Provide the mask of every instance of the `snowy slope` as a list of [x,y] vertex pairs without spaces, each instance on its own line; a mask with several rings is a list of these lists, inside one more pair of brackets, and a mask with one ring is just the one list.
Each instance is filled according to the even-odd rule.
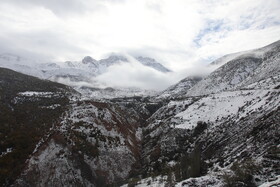
[[179,118],[184,122],[176,126],[176,128],[181,128],[192,129],[196,127],[198,121],[203,121],[217,125],[219,125],[220,122],[229,117],[234,116],[234,120],[238,122],[239,119],[251,113],[257,112],[260,110],[270,110],[277,107],[280,102],[279,91],[277,90],[246,90],[242,91],[230,91],[214,94],[210,94],[209,96],[205,97],[194,103],[190,106],[184,111],[176,115],[175,118]]
[[[172,186],[176,184],[176,180],[188,179],[177,184],[179,186],[198,186],[202,185],[211,186],[224,186],[224,176],[227,172],[231,173],[231,167],[234,162],[252,162],[249,160],[257,161],[256,165],[260,166],[258,173],[253,176],[253,182],[259,185],[279,174],[279,149],[275,147],[280,144],[278,136],[280,131],[279,116],[280,93],[278,89],[239,90],[222,92],[199,97],[191,97],[183,99],[171,101],[166,105],[161,108],[149,118],[148,125],[143,129],[144,139],[143,145],[144,168],[148,171],[171,171],[171,175],[178,175],[173,181]],[[197,165],[192,165],[190,161],[182,165],[182,156],[186,156],[190,160],[200,157],[206,166],[197,169]],[[189,170],[193,172],[198,172],[193,176],[189,175],[181,176],[175,173],[179,170]],[[168,168],[169,163],[175,163],[174,167]],[[198,178],[186,179],[195,176],[202,176]],[[196,149],[200,149],[201,153],[195,153]],[[163,180],[163,185],[167,182]],[[211,174],[214,171],[218,173]]]
[[[280,40],[266,47],[248,52],[244,52],[220,59],[224,64],[219,68],[193,86],[189,84],[184,85],[184,80],[169,89],[166,95],[173,100],[169,101],[149,118],[143,132],[144,136],[143,149],[143,166],[148,173],[158,173],[170,176],[159,185],[180,186],[224,186],[229,183],[248,186],[277,183],[279,172],[279,138],[280,126],[279,122],[280,84],[280,48]],[[141,180],[136,184],[148,184],[145,180]],[[243,175],[237,168],[242,168]]]
[[261,48],[259,48],[251,50],[234,53],[223,56],[214,61],[209,65],[212,65],[221,66],[230,61],[236,59],[245,57],[249,57],[262,58],[267,52],[272,50],[276,47],[279,46],[279,41],[277,41],[273,43],[268,45]]
[[280,49],[280,41],[279,41],[266,47],[246,53],[244,53],[240,56],[239,56],[223,65],[201,81],[191,88],[187,94],[188,96],[201,95],[205,94],[215,93],[226,90],[233,90],[241,86],[245,86],[254,82],[269,78],[269,77],[279,75],[279,71],[280,63],[279,59]]
[[[265,47],[258,49],[247,51],[226,55],[216,60],[209,65],[212,66],[218,66],[219,68],[214,71],[203,79],[199,77],[187,77],[176,84],[163,91],[157,98],[163,98],[191,96],[205,95],[222,91],[227,90],[231,90],[243,88],[253,89],[253,86],[257,86],[261,84],[263,88],[265,83],[267,89],[271,86],[275,86],[275,82],[279,82],[280,63],[279,59],[280,53],[280,41],[278,41]],[[272,85],[269,86],[269,83],[273,82]]]
[[207,94],[214,93],[225,90],[232,90],[237,87],[240,83],[248,77],[253,74],[254,70],[262,63],[261,59],[255,58],[242,58],[240,59],[231,61],[222,66],[213,72],[211,74],[191,88],[187,94],[188,96],[203,95]]
[[172,97],[178,97],[186,95],[186,94],[188,91],[190,89],[202,79],[201,77],[188,77],[182,80],[178,83],[172,86],[171,86],[162,92],[157,96],[157,99],[166,99]]
[[113,87],[99,88],[95,88],[83,86],[81,87],[76,87],[75,89],[84,96],[82,97],[85,98],[93,98],[96,100],[110,99],[124,97],[140,97],[153,96],[157,94],[157,92],[155,91],[129,87],[130,88],[123,88],[125,87],[120,88],[116,87],[112,88]]

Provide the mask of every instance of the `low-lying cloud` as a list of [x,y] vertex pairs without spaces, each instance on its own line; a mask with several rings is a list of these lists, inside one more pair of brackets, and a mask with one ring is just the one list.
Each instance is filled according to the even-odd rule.
[[180,71],[164,73],[160,72],[149,67],[143,65],[137,61],[130,58],[130,62],[124,62],[120,64],[116,64],[108,68],[106,72],[93,79],[109,87],[134,87],[151,90],[161,91],[176,83],[180,80],[188,76],[193,75],[198,75],[202,76],[209,73],[212,69],[208,67],[201,65],[191,68],[183,69]]

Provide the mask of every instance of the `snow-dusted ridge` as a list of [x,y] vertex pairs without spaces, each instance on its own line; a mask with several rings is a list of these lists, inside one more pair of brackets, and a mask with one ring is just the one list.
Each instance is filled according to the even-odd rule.
[[248,56],[252,57],[261,58],[269,51],[278,46],[280,41],[277,41],[270,44],[261,48],[254,49],[246,51],[243,51],[235,53],[225,55],[215,60],[211,63],[209,64],[212,65],[221,66],[230,61],[233,60],[240,58],[248,57]]
[[[59,76],[61,72],[61,74],[67,74],[71,75],[78,71],[82,73],[86,72],[91,74],[92,76],[96,76],[105,72],[107,68],[113,65],[122,63],[127,62],[131,63],[127,57],[123,55],[119,55],[113,54],[106,58],[100,60],[96,60],[89,56],[84,57],[81,61],[76,61],[54,62],[41,62],[41,60],[37,60],[25,58],[12,54],[6,53],[4,54],[0,54],[0,65],[3,67],[10,68],[14,70],[20,71],[20,72],[32,75],[34,74],[32,70],[37,71],[36,75],[39,75],[44,78],[48,78],[51,76]],[[164,73],[172,71],[165,67],[154,59],[147,57],[143,57],[131,57],[135,60],[139,62],[145,66],[152,68],[156,70]],[[29,72],[16,67],[19,65],[27,67],[25,68],[30,68]]]
[[244,52],[239,56],[232,59],[223,65],[192,87],[187,93],[188,96],[206,95],[207,94],[215,93],[227,90],[232,90],[239,89],[255,82],[267,79],[271,77],[279,75],[280,68],[279,55],[280,45],[280,41],[277,42],[265,47],[247,52],[247,53]]

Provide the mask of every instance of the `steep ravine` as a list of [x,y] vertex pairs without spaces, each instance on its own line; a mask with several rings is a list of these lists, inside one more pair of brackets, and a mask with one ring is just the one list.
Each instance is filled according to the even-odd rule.
[[14,185],[15,186],[95,186],[118,185],[122,184],[129,178],[134,177],[139,175],[142,169],[141,153],[142,151],[142,127],[145,126],[146,120],[161,104],[152,102],[144,98],[135,97],[137,98],[122,98],[104,102],[98,102],[90,100],[76,101],[72,101],[68,109],[61,118],[60,124],[54,128],[39,142],[36,150],[29,159],[23,172]]

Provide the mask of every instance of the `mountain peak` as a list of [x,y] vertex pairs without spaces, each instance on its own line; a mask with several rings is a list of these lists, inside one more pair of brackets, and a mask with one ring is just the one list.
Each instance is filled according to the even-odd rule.
[[88,64],[98,62],[90,56],[85,56],[82,61],[83,64]]

